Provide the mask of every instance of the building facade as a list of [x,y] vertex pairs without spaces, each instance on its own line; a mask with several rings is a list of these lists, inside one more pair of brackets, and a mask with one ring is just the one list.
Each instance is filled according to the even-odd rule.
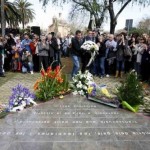
[[59,13],[59,17],[57,18],[55,15],[52,20],[52,24],[48,27],[48,33],[55,32],[56,33],[58,33],[62,36],[60,37],[64,37],[68,35],[69,33],[70,35],[70,29],[71,31],[70,26],[63,18],[62,20],[61,13]]

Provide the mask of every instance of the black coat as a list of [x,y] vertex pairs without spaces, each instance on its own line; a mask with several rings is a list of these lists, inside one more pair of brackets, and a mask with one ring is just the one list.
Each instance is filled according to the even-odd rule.
[[100,44],[98,57],[105,57],[106,53],[106,46],[104,42],[101,42]]
[[77,38],[74,38],[73,37],[72,42],[71,46],[72,44],[71,53],[73,55],[81,56],[81,47],[83,43],[83,40],[80,40],[80,42]]

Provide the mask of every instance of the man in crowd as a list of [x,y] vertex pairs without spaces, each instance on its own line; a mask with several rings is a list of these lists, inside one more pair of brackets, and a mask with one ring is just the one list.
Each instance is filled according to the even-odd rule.
[[29,40],[29,36],[26,32],[24,35],[24,40],[22,42],[22,46],[23,50],[24,48],[28,51],[31,52],[30,45],[30,44],[32,41],[30,38]]
[[76,33],[75,38],[72,39],[72,47],[71,52],[73,63],[72,75],[71,73],[72,77],[77,74],[80,68],[80,63],[81,49],[80,50],[82,43],[83,45],[82,34],[80,30],[77,30]]
[[30,52],[25,49],[23,50],[22,61],[22,71],[23,73],[27,73],[29,71],[32,75],[33,73],[33,65],[32,56]]

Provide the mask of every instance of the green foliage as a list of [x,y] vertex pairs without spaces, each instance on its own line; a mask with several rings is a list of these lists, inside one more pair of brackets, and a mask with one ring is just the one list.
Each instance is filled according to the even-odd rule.
[[138,28],[132,28],[131,30],[130,28],[129,34],[132,34],[141,35],[146,32],[147,34],[147,30],[142,29]]
[[122,84],[119,88],[118,86],[118,94],[117,92],[118,97],[121,102],[124,101],[126,101],[129,105],[133,106],[133,107],[138,105],[143,104],[143,89],[142,85],[137,77],[136,73],[133,70],[132,72],[128,74],[126,79]]
[[[20,22],[20,15],[15,5],[14,4],[14,3],[7,1],[9,0],[4,0],[4,5],[5,19],[9,26],[10,24],[11,27],[15,26],[16,27]],[[1,13],[0,15],[0,22],[1,20]],[[0,6],[0,10],[1,12],[1,8]],[[0,2],[1,4],[1,0]]]
[[15,2],[14,3],[21,17],[20,19],[23,26],[23,30],[24,29],[24,25],[28,23],[34,19],[34,17],[35,13],[33,9],[31,8],[32,4],[26,0],[15,0]]

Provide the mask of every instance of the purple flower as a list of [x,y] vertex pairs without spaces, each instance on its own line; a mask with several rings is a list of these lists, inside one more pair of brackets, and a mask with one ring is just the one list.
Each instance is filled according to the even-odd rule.
[[25,103],[29,105],[30,103],[29,99],[28,101],[29,98],[34,99],[35,99],[35,95],[33,93],[32,94],[28,88],[24,87],[23,86],[18,84],[16,87],[12,88],[12,94],[9,99],[9,103],[8,110],[12,109],[13,107],[22,105],[23,101],[27,102]]

